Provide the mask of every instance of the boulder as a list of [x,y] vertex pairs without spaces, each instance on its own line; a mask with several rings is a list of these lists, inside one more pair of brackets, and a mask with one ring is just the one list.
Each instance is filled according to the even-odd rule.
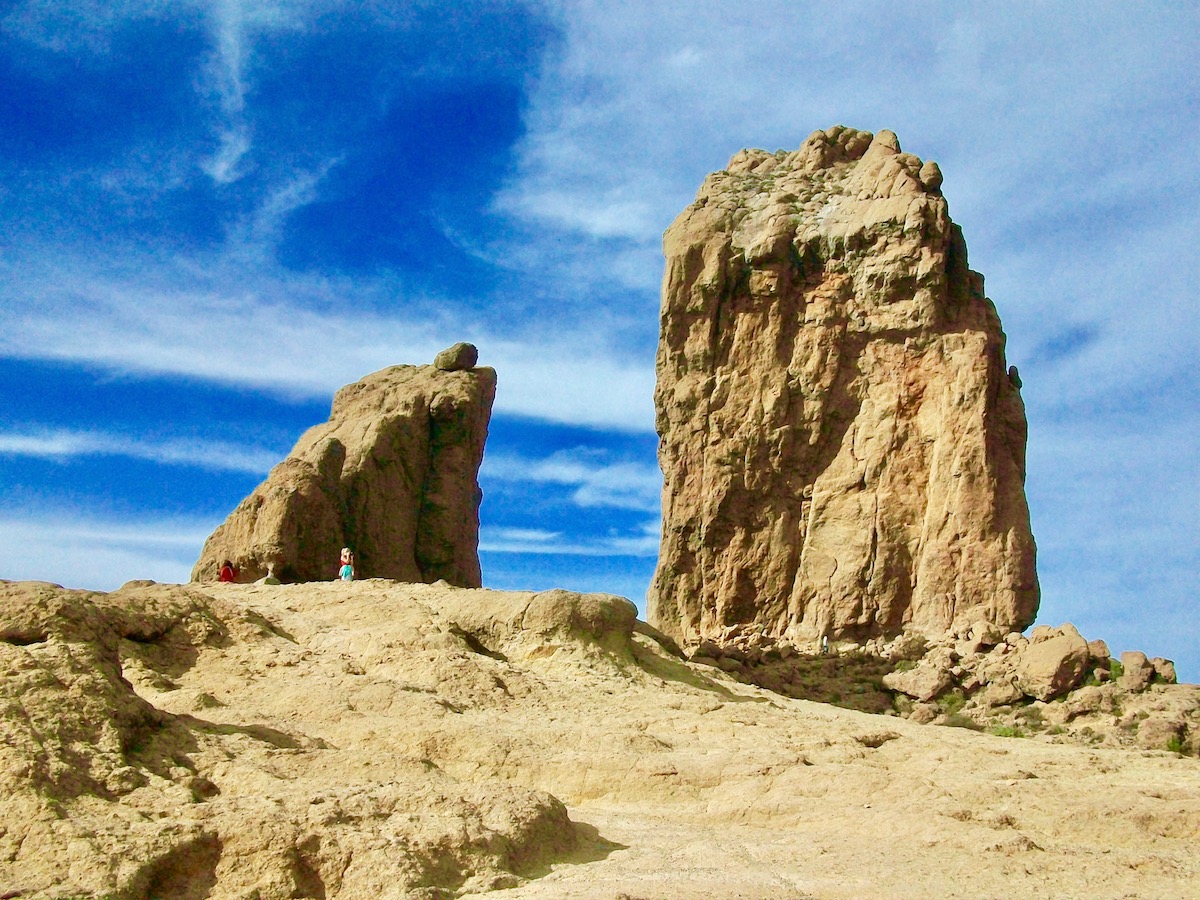
[[1106,642],[1100,639],[1096,639],[1088,642],[1089,654],[1094,664],[1099,664],[1107,667],[1111,658],[1111,652]]
[[1065,701],[1063,705],[1062,717],[1063,721],[1070,721],[1078,717],[1103,713],[1111,714],[1117,707],[1114,697],[1114,691],[1111,685],[1105,686],[1087,685],[1072,693]]
[[954,682],[948,667],[927,664],[905,671],[894,671],[884,675],[882,681],[888,689],[902,693],[921,702],[926,702],[935,698],[948,688]]
[[979,700],[981,706],[988,707],[1007,706],[1015,703],[1025,696],[1023,691],[1010,680],[1002,680],[989,683],[980,695]]
[[489,368],[449,370],[435,366],[400,365],[381,370],[336,392],[329,420],[306,431],[289,454],[208,539],[192,573],[192,582],[216,580],[222,559],[233,560],[243,583],[266,577],[269,571],[284,582],[327,580],[337,575],[341,547],[354,550],[356,577],[382,577],[411,582],[446,581],[456,586],[477,587],[481,584],[478,545],[480,491],[477,480],[495,391],[495,372]]
[[440,352],[435,356],[434,363],[435,368],[445,371],[462,371],[469,370],[475,367],[478,359],[478,349],[471,343],[459,342]]
[[546,647],[598,647],[611,653],[627,655],[637,618],[637,607],[628,598],[602,593],[576,593],[559,588],[536,593],[487,591],[450,593],[440,604],[439,613],[457,629],[491,650],[503,649],[504,654],[518,657],[545,651]]
[[1078,686],[1086,673],[1090,656],[1087,643],[1070,623],[1048,632],[1036,628],[1027,646],[1021,651],[1015,666],[1018,687],[1027,695],[1043,701],[1050,700]]
[[1121,663],[1123,672],[1119,680],[1120,687],[1124,690],[1132,692],[1144,691],[1153,681],[1155,670],[1153,665],[1142,651],[1126,651],[1121,654]]
[[915,661],[921,659],[928,647],[928,639],[923,635],[913,632],[905,632],[890,644],[884,656],[894,661]]
[[1159,750],[1174,749],[1178,750],[1181,746],[1181,739],[1186,724],[1178,719],[1174,719],[1157,716],[1152,716],[1140,722],[1137,732],[1136,743],[1140,748]]
[[1029,626],[1039,605],[1034,546],[1024,491],[1026,420],[1019,390],[1008,376],[1000,321],[979,274],[969,270],[964,240],[940,192],[940,171],[901,150],[891,131],[875,135],[838,126],[811,136],[796,152],[741,151],[724,171],[712,174],[663,237],[666,258],[655,400],[664,480],[662,549],[648,599],[648,620],[689,646],[735,623],[754,623],[778,639],[868,641],[910,630],[939,636],[956,623],[990,622],[999,634]]
[[1159,657],[1151,659],[1151,663],[1154,669],[1155,677],[1168,684],[1174,684],[1178,681],[1174,663],[1173,661]]
[[970,632],[970,639],[978,643],[984,648],[991,648],[1003,642],[1004,638],[1003,632],[995,624],[984,621],[973,623]]

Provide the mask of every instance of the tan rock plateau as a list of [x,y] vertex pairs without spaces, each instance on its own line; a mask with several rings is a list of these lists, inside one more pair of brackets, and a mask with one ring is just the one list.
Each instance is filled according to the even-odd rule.
[[440,354],[436,365],[390,367],[343,388],[335,395],[329,421],[307,430],[290,453],[209,538],[192,572],[192,581],[216,581],[223,559],[234,562],[241,581],[254,581],[272,571],[283,581],[329,580],[337,575],[341,547],[353,549],[357,575],[417,582],[444,580],[463,587],[481,585],[478,545],[480,490],[477,482],[496,384],[494,370],[475,367],[477,352],[470,344],[457,344]]
[[938,165],[901,151],[896,135],[838,127],[812,134],[795,152],[742,151],[703,184],[695,200],[668,229],[655,400],[664,477],[662,545],[647,609],[650,622],[690,647],[736,624],[763,625],[773,638],[862,640],[912,631],[934,636],[979,619],[1016,632],[1032,623],[1039,603],[1034,546],[1024,492],[1026,423],[1016,370],[1007,370],[1000,322],[979,274],[968,269],[965,241],[949,216]]
[[[499,592],[370,579],[351,583],[131,585],[106,595],[35,583],[0,583],[0,897],[231,900],[494,897],[506,900],[655,898],[724,900],[827,898],[1200,897],[1200,761],[1168,750],[1092,748],[943,728],[794,699],[739,682],[714,666],[686,662],[668,651],[625,599],[599,594]],[[1142,696],[1169,696],[1197,689],[1150,683]]]

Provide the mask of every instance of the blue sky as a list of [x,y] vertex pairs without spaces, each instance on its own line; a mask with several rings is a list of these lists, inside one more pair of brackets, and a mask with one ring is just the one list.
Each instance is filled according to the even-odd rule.
[[1200,682],[1198,579],[1197,240],[1200,236],[1200,13],[1194,3],[930,3],[340,2],[336,0],[29,0],[0,6],[0,577],[109,589],[131,578],[185,580],[204,538],[310,424],[325,419],[333,390],[387,364],[426,362],[454,340],[472,340],[501,379],[483,474],[483,568],[489,586],[610,590],[642,603],[657,549],[659,483],[651,402],[663,231],[709,173],[742,147],[796,148],[811,131],[835,124],[897,131],[904,149],[940,163],[950,206],[1005,325],[1030,417],[1028,486],[1043,594],[1041,622],[1073,621],[1086,636],[1176,659],[1185,678]]

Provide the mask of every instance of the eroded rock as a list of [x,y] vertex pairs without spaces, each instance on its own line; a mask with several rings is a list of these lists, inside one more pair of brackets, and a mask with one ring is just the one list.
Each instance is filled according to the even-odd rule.
[[338,573],[340,548],[349,546],[355,553],[356,577],[383,577],[412,582],[446,581],[454,585],[477,587],[481,584],[478,544],[480,492],[477,481],[495,389],[495,372],[489,368],[474,368],[474,347],[462,343],[444,352],[450,356],[439,366],[395,366],[373,374],[336,392],[329,421],[306,431],[291,452],[208,539],[192,573],[192,581],[216,580],[222,560],[233,560],[243,583],[264,578],[270,568],[284,582],[332,579]]
[[838,127],[814,134],[794,153],[739,152],[724,171],[711,175],[664,236],[666,262],[655,397],[664,483],[662,546],[647,605],[650,622],[687,645],[737,623],[758,623],[775,637],[865,641],[911,629],[938,636],[959,622],[987,622],[1002,632],[1027,627],[1039,606],[1033,544],[1024,492],[1026,423],[1018,386],[1007,376],[1003,331],[980,275],[968,269],[965,244],[940,192],[940,170],[900,150],[897,136]]

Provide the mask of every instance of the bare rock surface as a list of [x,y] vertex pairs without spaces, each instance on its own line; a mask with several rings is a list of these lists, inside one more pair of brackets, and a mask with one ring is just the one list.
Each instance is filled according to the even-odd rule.
[[[351,583],[131,585],[106,595],[34,583],[0,584],[0,896],[28,898],[256,898],[260,900],[452,897],[725,900],[759,898],[1200,897],[1200,761],[1158,748],[1126,750],[1060,745],[937,727],[784,697],[675,656],[634,620],[632,604],[612,595],[486,591],[378,579]],[[1140,695],[1164,707],[1144,719],[1146,746],[1181,734],[1171,723],[1171,685],[1150,684]],[[738,665],[795,663],[797,652],[746,639]],[[1101,707],[1120,697],[1110,683],[1075,692],[1080,705]],[[952,645],[934,642],[923,653],[947,659]]]
[[481,585],[478,545],[480,491],[477,480],[495,391],[495,372],[489,368],[473,368],[477,354],[473,346],[460,343],[439,355],[439,366],[390,366],[336,392],[329,421],[307,430],[290,453],[209,538],[191,575],[194,582],[216,580],[223,559],[233,560],[243,583],[263,578],[271,568],[282,581],[328,580],[337,575],[341,547],[353,549],[357,576],[429,582],[442,579],[459,586]]
[[949,216],[939,167],[902,151],[893,132],[869,133],[838,126],[812,135],[794,152],[741,151],[724,170],[710,176],[663,237],[666,258],[655,398],[664,484],[662,551],[649,596],[648,621],[688,646],[738,623],[763,624],[773,637],[866,639],[915,629],[935,636],[962,622],[984,620],[1011,631],[1030,625],[1038,607],[1035,553],[1024,492],[1026,421],[1016,375],[1007,371],[1001,323],[977,273],[968,269],[964,237]]

